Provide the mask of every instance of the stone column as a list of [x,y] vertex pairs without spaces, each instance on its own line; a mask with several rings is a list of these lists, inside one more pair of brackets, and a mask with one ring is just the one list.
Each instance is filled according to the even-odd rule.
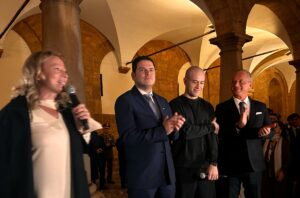
[[300,102],[298,100],[300,97],[300,59],[296,60],[294,60],[289,62],[289,64],[294,66],[296,69],[296,85],[295,102],[295,112],[300,113]]
[[220,74],[220,102],[222,102],[226,100],[232,96],[231,89],[231,85],[232,77],[236,71],[241,69],[243,68],[242,63],[242,48],[244,44],[244,43],[248,42],[252,40],[252,37],[248,35],[244,34],[234,33],[227,33],[212,39],[210,39],[210,43],[216,45],[220,48],[220,61],[221,65]]
[[79,6],[80,0],[41,0],[40,7],[42,11],[42,48],[45,50],[52,50],[61,53],[65,58],[65,62],[69,75],[69,82],[76,87],[77,94],[81,101],[85,101],[84,92],[84,79],[81,42],[80,21],[79,15],[80,11]]

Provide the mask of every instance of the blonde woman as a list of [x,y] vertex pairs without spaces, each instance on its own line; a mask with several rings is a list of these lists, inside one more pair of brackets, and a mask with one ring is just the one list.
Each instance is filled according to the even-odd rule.
[[32,54],[26,61],[23,67],[23,83],[14,90],[14,98],[1,110],[0,117],[0,194],[1,198],[31,198],[35,197],[42,198],[85,198],[90,197],[82,159],[83,149],[85,142],[82,136],[83,132],[78,120],[87,119],[91,130],[100,129],[101,125],[90,117],[90,114],[84,104],[80,104],[71,110],[68,96],[64,91],[64,87],[68,81],[68,76],[62,56],[50,51],[41,51]]

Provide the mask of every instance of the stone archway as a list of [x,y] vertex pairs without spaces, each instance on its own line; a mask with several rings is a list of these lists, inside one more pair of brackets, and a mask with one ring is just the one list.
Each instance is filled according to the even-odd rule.
[[295,112],[296,100],[295,101],[296,95],[296,81],[294,81],[289,91],[288,96],[288,112],[289,114]]
[[284,119],[288,114],[288,91],[287,84],[283,75],[279,70],[274,67],[270,67],[255,77],[253,79],[253,85],[252,83],[253,91],[253,98],[262,102],[263,102],[269,107],[273,109],[274,108],[275,113],[279,113]]
[[280,83],[277,78],[272,78],[269,84],[268,92],[269,98],[269,108],[270,108],[276,113],[284,112],[283,111],[283,107],[282,100],[280,100],[283,96],[283,90],[281,88]]

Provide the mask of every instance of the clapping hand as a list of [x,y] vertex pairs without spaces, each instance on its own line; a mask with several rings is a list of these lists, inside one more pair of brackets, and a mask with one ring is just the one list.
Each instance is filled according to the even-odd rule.
[[245,105],[244,108],[245,108],[244,112],[241,113],[239,122],[238,123],[238,127],[241,128],[245,127],[247,123],[248,119],[249,109],[250,111],[249,106]]
[[179,131],[183,124],[184,124],[185,120],[185,118],[181,115],[180,115],[177,113],[175,113],[172,117],[168,117],[168,116],[164,118],[163,125],[167,134],[168,135],[174,131]]

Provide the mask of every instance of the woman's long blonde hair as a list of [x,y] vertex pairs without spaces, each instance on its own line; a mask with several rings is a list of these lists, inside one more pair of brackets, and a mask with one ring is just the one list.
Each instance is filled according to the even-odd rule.
[[[53,56],[59,57],[63,62],[64,60],[63,56],[59,54],[52,51],[39,51],[30,55],[26,60],[23,66],[22,71],[23,75],[21,84],[13,89],[13,97],[16,97],[21,95],[26,97],[28,105],[29,105],[29,109],[32,109],[38,104],[39,98],[38,80],[40,75],[41,75],[42,70],[42,66],[47,58]],[[62,106],[65,107],[69,101],[69,97],[65,91],[63,91],[57,95],[56,100],[58,106]]]

